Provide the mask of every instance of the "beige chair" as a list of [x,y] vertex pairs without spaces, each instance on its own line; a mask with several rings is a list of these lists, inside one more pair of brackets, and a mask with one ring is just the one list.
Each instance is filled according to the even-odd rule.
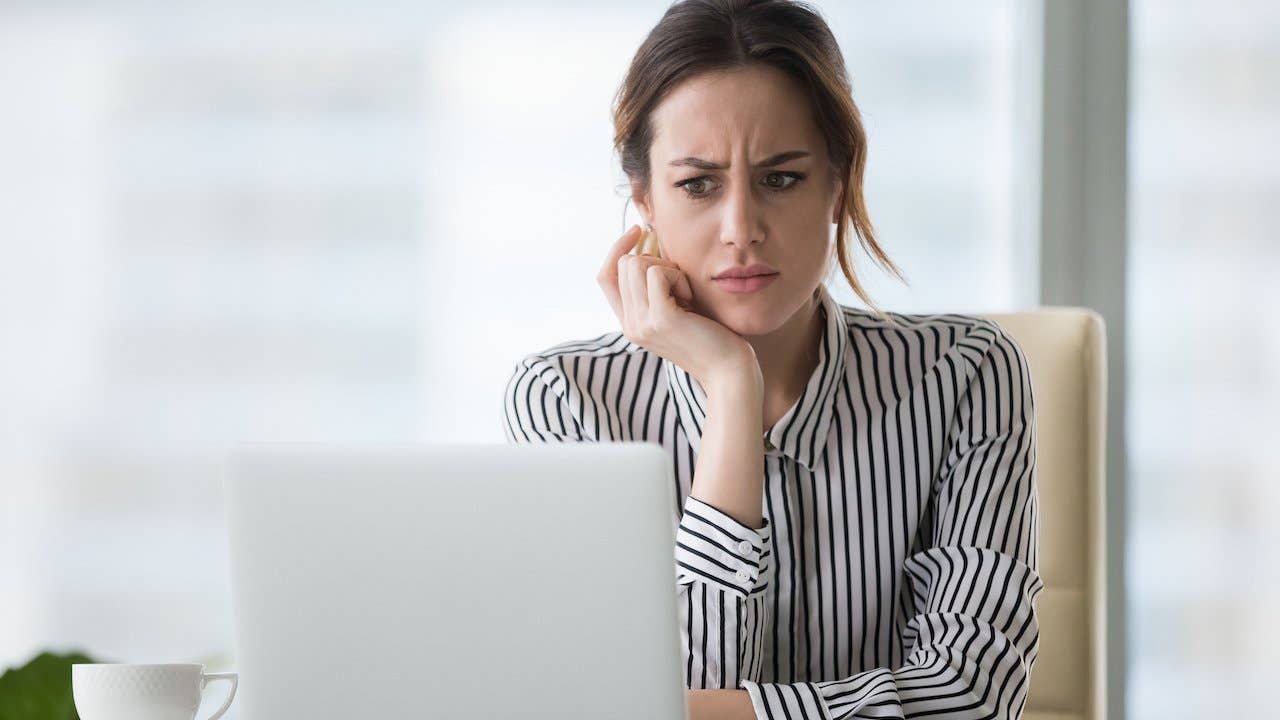
[[1024,720],[1102,720],[1106,717],[1104,447],[1106,419],[1106,345],[1103,319],[1091,310],[1075,308],[1045,308],[1029,312],[985,315],[1005,328],[1023,349],[1030,366],[1037,417],[1037,481],[1041,523],[1039,569],[1046,586],[1036,602],[1041,634]]

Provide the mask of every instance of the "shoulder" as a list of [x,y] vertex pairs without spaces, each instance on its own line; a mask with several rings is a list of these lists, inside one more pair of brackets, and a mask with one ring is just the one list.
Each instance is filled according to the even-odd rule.
[[620,391],[623,385],[634,388],[641,378],[661,378],[656,372],[660,358],[632,342],[619,329],[589,338],[566,340],[524,355],[516,363],[507,382],[505,399],[508,411],[518,417],[524,412],[531,423],[543,422],[538,416],[553,412],[557,419],[580,427],[584,436],[595,439],[608,434],[607,418],[619,414],[615,404],[625,401]]
[[1023,349],[1004,326],[987,316],[971,313],[886,313],[882,316],[868,310],[842,305],[852,354],[877,354],[885,348],[896,354],[898,347],[907,348],[900,356],[922,372],[932,369],[960,386],[983,383],[984,392],[1001,392],[1005,387],[1030,394],[1030,368]]
[[542,349],[527,353],[517,361],[513,373],[513,378],[531,373],[543,376],[547,380],[569,381],[580,375],[604,373],[613,366],[615,361],[631,355],[648,354],[646,350],[628,340],[621,331],[612,331],[590,338],[565,340]]
[[975,365],[982,363],[982,359],[993,351],[1002,351],[1021,356],[1021,349],[1006,329],[989,317],[970,313],[894,313],[887,311],[882,316],[862,308],[840,305],[851,339],[875,337],[881,342],[887,337],[907,345],[920,345],[936,348],[938,354],[955,354]]

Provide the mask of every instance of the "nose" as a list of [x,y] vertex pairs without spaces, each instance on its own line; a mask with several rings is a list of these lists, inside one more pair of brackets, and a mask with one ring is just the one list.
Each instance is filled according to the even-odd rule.
[[722,243],[743,249],[754,243],[763,242],[763,218],[760,204],[749,181],[734,181],[724,196],[720,229],[720,238]]

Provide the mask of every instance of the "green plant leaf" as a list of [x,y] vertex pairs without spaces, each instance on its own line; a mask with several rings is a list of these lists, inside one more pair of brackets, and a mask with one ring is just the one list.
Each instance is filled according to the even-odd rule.
[[0,720],[78,720],[72,695],[71,668],[73,664],[98,662],[82,653],[74,652],[61,655],[43,651],[22,667],[8,669],[0,678]]

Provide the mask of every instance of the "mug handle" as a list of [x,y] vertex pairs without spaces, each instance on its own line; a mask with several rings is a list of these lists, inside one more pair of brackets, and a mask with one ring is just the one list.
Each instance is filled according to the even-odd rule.
[[232,685],[228,695],[222,706],[212,715],[206,720],[217,720],[223,716],[229,708],[232,703],[238,687],[238,674],[234,672],[229,672],[225,673],[202,673],[201,684],[202,693],[208,683],[219,680],[227,680],[231,681]]

